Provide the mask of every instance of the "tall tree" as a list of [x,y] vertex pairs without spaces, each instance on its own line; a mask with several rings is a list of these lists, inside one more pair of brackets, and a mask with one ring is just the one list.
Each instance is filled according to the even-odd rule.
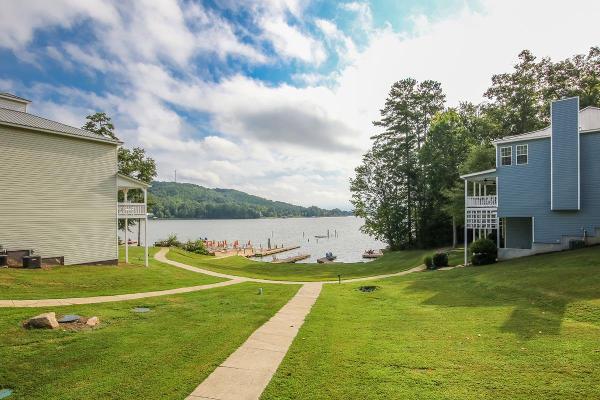
[[[467,152],[470,140],[468,136],[469,132],[465,126],[461,117],[457,111],[451,109],[437,115],[432,121],[427,139],[419,154],[423,172],[422,178],[424,189],[423,193],[424,201],[419,223],[424,234],[419,241],[421,247],[428,247],[444,245],[450,236],[456,241],[456,218],[445,210],[445,205],[449,202],[447,192],[459,178],[459,167]],[[452,218],[452,231],[450,227],[448,220]]]
[[445,98],[438,82],[426,81],[419,84],[415,79],[407,78],[393,84],[385,103],[384,108],[380,110],[381,119],[373,123],[377,127],[382,128],[382,132],[373,137],[373,146],[363,159],[363,164],[356,169],[356,176],[351,182],[352,200],[356,214],[365,218],[365,230],[378,237],[384,237],[392,249],[415,247],[420,230],[416,224],[421,208],[423,186],[420,180],[421,174],[418,152],[427,135],[429,123],[434,114],[442,109]]
[[519,61],[514,67],[514,72],[492,75],[492,85],[483,95],[492,101],[487,110],[488,114],[497,121],[501,128],[503,135],[518,134],[539,129],[544,126],[543,113],[545,105],[540,83],[543,77],[543,71],[540,64],[536,62],[536,57],[528,50],[524,50],[518,55]]
[[96,112],[96,113],[86,116],[86,120],[87,120],[82,129],[93,132],[97,134],[108,138],[117,139],[117,138],[114,132],[114,126],[110,117],[106,113],[102,112]]

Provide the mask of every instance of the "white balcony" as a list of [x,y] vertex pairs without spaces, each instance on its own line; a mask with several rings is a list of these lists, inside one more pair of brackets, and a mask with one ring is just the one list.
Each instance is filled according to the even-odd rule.
[[126,218],[137,219],[145,219],[147,215],[146,203],[126,203],[118,202],[118,218],[122,219]]
[[490,195],[488,196],[467,196],[466,201],[466,208],[497,208],[498,203],[497,202],[497,195]]

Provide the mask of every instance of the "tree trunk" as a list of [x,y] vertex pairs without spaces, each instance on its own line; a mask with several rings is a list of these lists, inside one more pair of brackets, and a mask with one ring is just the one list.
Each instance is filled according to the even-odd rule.
[[457,244],[457,240],[456,223],[456,219],[453,215],[452,220],[453,238],[453,243],[452,247],[455,248],[456,248]]
[[141,238],[141,220],[138,220],[137,222],[138,232],[138,236],[137,245],[140,246],[141,246],[140,242]]

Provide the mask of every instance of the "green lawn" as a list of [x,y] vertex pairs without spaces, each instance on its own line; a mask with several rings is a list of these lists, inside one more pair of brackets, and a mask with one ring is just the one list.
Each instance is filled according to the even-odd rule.
[[[74,313],[86,316],[99,316],[101,324],[93,330],[74,332],[58,330],[24,330],[20,324],[24,319],[51,309],[0,309],[0,388],[12,388],[15,392],[14,399],[183,399],[258,328],[280,309],[297,292],[298,286],[244,283],[231,286],[186,294],[133,301],[81,306],[55,307],[50,310],[60,313]],[[129,310],[138,305],[148,306],[153,310],[146,314],[136,314]],[[257,295],[259,286],[264,289],[262,295]]]
[[[149,267],[143,266],[143,248],[137,247],[130,247],[130,265],[122,264],[118,266],[61,266],[38,270],[10,269],[0,269],[0,299],[28,299],[82,297],[131,293],[170,289],[174,288],[207,284],[222,281],[222,279],[192,272],[161,263],[150,257]],[[149,252],[151,256],[157,252],[158,248],[150,248]],[[121,259],[124,259],[123,248],[121,248]]]
[[419,273],[373,282],[381,288],[369,294],[358,290],[359,284],[326,285],[278,371],[263,395],[262,399],[526,399],[600,399],[600,247],[576,251],[531,257],[492,266]]
[[[190,253],[177,249],[171,249],[167,255],[169,259],[210,270],[233,275],[274,280],[301,281],[318,281],[337,280],[339,274],[345,279],[393,273],[409,269],[422,264],[423,256],[434,252],[431,250],[416,250],[391,252],[372,262],[346,263],[318,264],[299,263],[295,264],[276,264],[251,260],[244,257],[237,257],[217,258]],[[453,266],[462,263],[462,250],[451,251],[450,262]]]

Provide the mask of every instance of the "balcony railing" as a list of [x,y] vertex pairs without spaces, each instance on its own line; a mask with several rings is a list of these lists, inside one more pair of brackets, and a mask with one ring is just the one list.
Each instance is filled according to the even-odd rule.
[[468,196],[466,200],[466,206],[472,208],[497,208],[497,195],[491,195],[489,196]]
[[146,218],[147,212],[146,208],[146,204],[142,203],[118,203],[118,218]]

